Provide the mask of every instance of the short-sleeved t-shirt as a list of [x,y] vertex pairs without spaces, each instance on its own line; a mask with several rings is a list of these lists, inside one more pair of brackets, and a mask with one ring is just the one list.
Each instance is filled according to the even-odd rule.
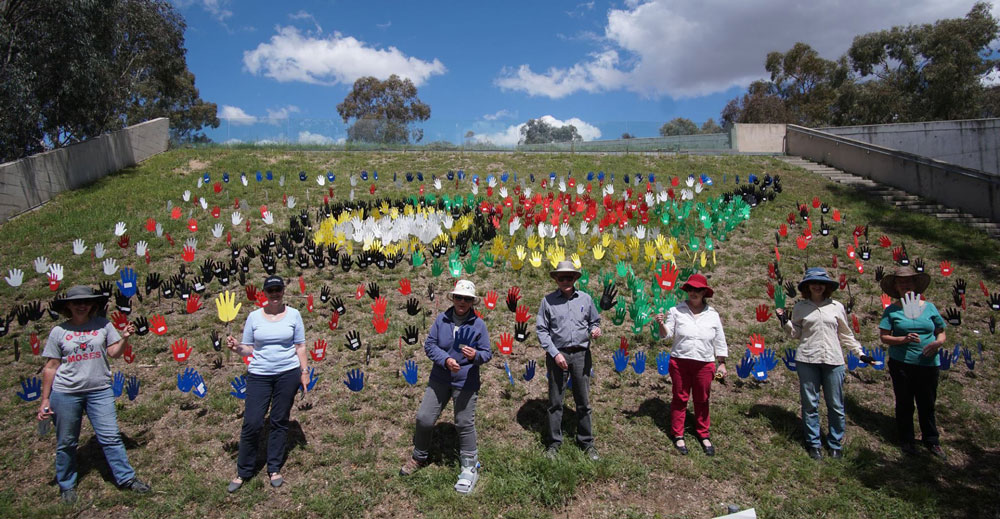
[[286,314],[280,321],[274,322],[268,321],[264,316],[262,308],[251,312],[247,318],[243,335],[242,344],[253,345],[254,349],[252,360],[248,368],[249,372],[256,375],[274,375],[300,366],[299,359],[296,355],[294,345],[305,342],[304,326],[300,313],[294,308],[286,307]]
[[79,393],[105,389],[111,386],[111,369],[107,354],[107,347],[121,340],[120,334],[106,318],[95,316],[85,324],[77,326],[71,324],[67,321],[55,326],[49,336],[42,354],[44,358],[59,359],[61,363],[57,370],[53,383],[53,391],[64,393]]
[[925,346],[936,339],[935,330],[943,330],[946,324],[936,308],[931,302],[923,301],[921,315],[915,319],[905,317],[902,307],[899,303],[894,303],[885,309],[879,325],[880,329],[889,330],[894,337],[904,337],[910,333],[917,333],[920,337],[920,343],[908,343],[889,347],[889,355],[891,359],[909,364],[928,366],[940,366],[940,360],[938,356],[927,357],[922,355],[922,351]]

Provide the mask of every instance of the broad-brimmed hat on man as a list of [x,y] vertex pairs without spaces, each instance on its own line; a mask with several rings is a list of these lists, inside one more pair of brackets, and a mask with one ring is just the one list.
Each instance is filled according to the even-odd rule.
[[550,277],[556,279],[561,274],[572,274],[576,280],[583,274],[574,266],[573,261],[565,260],[559,262],[554,270],[550,271]]
[[930,282],[930,276],[926,273],[919,273],[910,266],[900,266],[895,269],[892,274],[885,275],[880,282],[880,287],[885,294],[897,299],[903,296],[896,290],[895,283],[896,279],[902,277],[914,277],[914,293],[921,294],[926,290]]

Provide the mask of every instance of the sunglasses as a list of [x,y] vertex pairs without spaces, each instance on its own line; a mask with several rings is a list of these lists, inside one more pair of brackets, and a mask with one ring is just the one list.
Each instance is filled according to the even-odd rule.
[[559,276],[555,279],[560,282],[570,281],[574,281],[576,279],[575,276],[567,275],[563,276]]
[[452,300],[459,301],[472,302],[476,299],[474,298],[475,297],[454,295]]
[[285,288],[270,288],[263,291],[268,294],[278,294],[283,292]]

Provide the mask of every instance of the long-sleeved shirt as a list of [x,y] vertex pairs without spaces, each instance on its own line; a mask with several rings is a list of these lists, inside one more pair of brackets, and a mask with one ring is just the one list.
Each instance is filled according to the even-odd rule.
[[830,299],[826,299],[817,305],[810,300],[800,300],[793,308],[791,317],[784,326],[785,331],[793,338],[800,339],[795,358],[796,362],[835,365],[844,365],[842,346],[850,349],[859,357],[862,353],[861,345],[856,339],[847,321],[846,311],[840,302]]
[[669,310],[667,317],[663,324],[665,330],[664,339],[673,339],[673,346],[671,352],[671,356],[676,358],[689,359],[705,362],[714,362],[717,357],[728,357],[728,348],[720,316],[716,310],[707,304],[700,313],[694,314],[684,301]]
[[559,354],[560,349],[572,347],[589,347],[590,332],[594,328],[599,327],[600,317],[592,298],[587,294],[576,289],[568,299],[559,289],[543,297],[536,318],[536,331],[541,345],[550,356],[554,357]]
[[[454,306],[440,314],[432,325],[424,344],[425,352],[434,365],[430,374],[431,379],[450,384],[454,388],[476,391],[480,388],[480,365],[489,361],[492,357],[491,344],[485,322],[473,314],[459,326],[455,326]],[[458,336],[471,331],[471,340],[467,345],[477,351],[472,361],[462,354]],[[447,358],[455,359],[460,367],[458,372],[453,373],[446,367]]]

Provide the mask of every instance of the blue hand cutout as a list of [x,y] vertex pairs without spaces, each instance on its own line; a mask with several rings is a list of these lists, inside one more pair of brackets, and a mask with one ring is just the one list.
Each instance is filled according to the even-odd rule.
[[353,392],[360,392],[364,387],[364,373],[358,368],[356,368],[347,372],[348,380],[342,382]]
[[246,375],[241,375],[234,378],[230,383],[234,391],[230,391],[230,395],[238,399],[245,400],[246,398]]
[[18,397],[27,402],[30,402],[39,399],[41,395],[42,380],[37,377],[33,377],[20,382],[22,391],[16,393]]
[[951,359],[953,363],[957,362],[961,354],[962,343],[956,343],[951,354]]
[[136,281],[137,277],[135,271],[129,267],[125,267],[120,272],[120,281],[116,283],[119,291],[124,296],[127,298],[133,297],[137,291],[137,285]]
[[753,358],[750,354],[749,350],[746,350],[746,353],[737,366],[737,375],[742,379],[746,379],[751,373],[753,369],[755,363]]
[[634,356],[634,360],[632,364],[633,369],[636,374],[641,374],[645,371],[646,363],[647,358],[645,353],[641,351],[637,351]]
[[208,392],[203,379],[199,372],[194,371],[190,379],[192,385],[191,390],[192,394],[193,394],[199,398],[204,398]]
[[797,369],[797,365],[795,359],[796,354],[797,350],[794,348],[785,350],[783,360],[784,364],[789,371],[795,372]]
[[415,361],[411,360],[407,360],[404,364],[403,376],[405,380],[409,385],[413,385],[417,383],[418,377],[418,367]]
[[861,363],[859,358],[852,352],[849,352],[847,356],[847,362],[848,370],[852,372],[860,367],[864,367],[865,365]]
[[536,366],[536,361],[531,360],[525,364],[525,370],[523,376],[522,374],[522,378],[525,382],[532,380],[535,374]]
[[510,383],[512,386],[516,384],[515,383],[514,378],[507,362],[505,360],[504,364],[504,368],[507,375]]
[[777,365],[778,361],[775,352],[770,348],[766,348],[760,355],[758,367],[766,371],[770,371],[774,369]]
[[194,368],[186,368],[183,373],[179,373],[177,376],[177,386],[180,391],[185,393],[190,392],[193,385],[193,375],[195,372]]
[[883,370],[885,367],[885,353],[883,349],[874,345],[872,349],[869,353],[864,347],[865,354],[870,356],[876,361],[870,365],[876,370]]
[[140,382],[136,376],[130,376],[126,385],[126,392],[129,400],[134,401],[137,397],[139,393],[140,386]]
[[456,334],[454,339],[456,347],[467,346],[471,346],[476,338],[474,331],[470,326],[462,326]]
[[[318,381],[318,376],[315,375],[315,368],[310,367],[308,372],[309,374],[309,380],[308,384],[304,387],[304,392],[307,392],[313,389]],[[300,389],[303,389],[301,385],[300,383]]]
[[123,394],[125,379],[124,375],[120,370],[113,375],[112,389],[115,398],[119,397]]
[[951,366],[952,358],[951,352],[946,349],[939,349],[938,352],[940,363],[940,370],[949,370]]
[[627,368],[628,364],[628,356],[623,352],[625,351],[620,349],[615,352],[613,356],[614,364],[615,371],[619,373],[623,372]]
[[976,361],[972,356],[972,352],[969,348],[965,347],[962,350],[962,355],[964,359],[966,365],[969,370],[974,370]]
[[665,351],[660,351],[657,355],[656,359],[657,369],[658,374],[662,376],[667,376],[669,373],[669,368],[670,354]]

